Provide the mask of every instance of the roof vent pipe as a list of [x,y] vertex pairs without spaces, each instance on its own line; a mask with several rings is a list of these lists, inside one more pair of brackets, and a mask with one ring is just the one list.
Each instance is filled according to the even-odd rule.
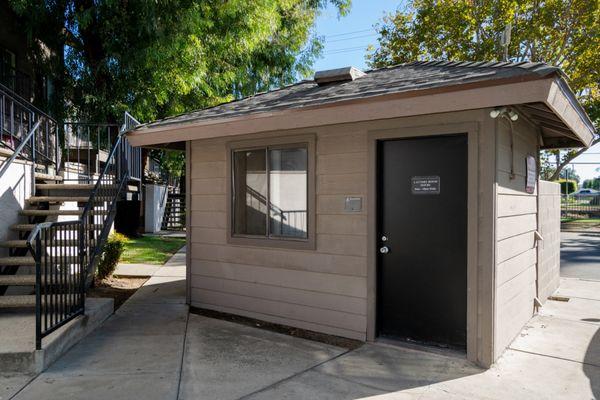
[[320,86],[322,86],[331,83],[348,81],[352,81],[367,74],[353,66],[341,68],[321,71],[316,72],[314,76],[314,81]]

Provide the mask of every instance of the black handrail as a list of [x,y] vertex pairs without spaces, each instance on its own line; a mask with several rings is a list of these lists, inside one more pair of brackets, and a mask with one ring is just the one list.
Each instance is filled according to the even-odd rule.
[[[47,166],[54,166],[56,170],[60,167],[60,140],[56,121],[50,116],[5,86],[0,83],[0,145],[15,152],[19,148],[18,156],[32,162],[41,161]],[[27,143],[31,140],[30,154],[25,154],[23,143]],[[40,122],[32,139],[30,135],[34,124]]]
[[[36,348],[40,350],[43,338],[77,316],[83,314],[85,309],[85,294],[89,277],[93,277],[93,270],[97,256],[101,251],[110,230],[114,216],[117,202],[130,177],[130,169],[136,167],[135,162],[128,158],[133,155],[134,160],[141,160],[140,148],[132,149],[124,135],[133,117],[126,114],[126,120],[110,152],[106,163],[91,192],[80,218],[74,221],[54,222],[38,224],[28,236],[27,245],[36,262]],[[77,254],[71,254],[75,248]]]
[[36,342],[36,349],[41,349],[42,338],[48,335],[78,316],[83,314],[85,309],[85,272],[83,268],[83,255],[79,250],[82,244],[83,232],[82,220],[41,223],[36,226],[27,239],[27,245],[35,260],[36,268],[35,298]]
[[45,112],[34,105],[32,103],[15,92],[8,87],[0,83],[0,90],[10,93],[10,97],[12,97],[12,100],[19,103],[23,107],[28,109],[43,117],[47,118],[55,122],[56,122],[52,117]]
[[[34,125],[30,131],[25,138],[15,150],[13,150],[13,154],[9,158],[4,160],[0,169],[0,179],[4,175],[10,166],[13,161],[20,155],[26,145],[32,138],[39,127],[42,121],[38,120]],[[35,143],[32,141],[31,145],[34,150],[35,148]],[[35,168],[35,166],[32,167]]]
[[65,174],[64,181],[83,181],[87,183],[92,183],[99,172],[100,174],[102,164],[107,161],[106,157],[111,150],[112,146],[119,134],[119,126],[116,124],[103,124],[72,122],[65,122],[63,126],[64,149],[63,164],[66,172],[72,172]]
[[[101,244],[109,232],[105,232],[106,222],[110,217],[116,205],[116,198],[120,195],[123,185],[127,181],[128,173],[127,169],[119,171],[118,166],[116,156],[118,151],[122,148],[123,135],[120,133],[115,142],[102,172],[97,180],[84,209],[81,218],[85,228],[88,224],[91,217],[93,225],[95,216],[91,216],[90,213],[96,202],[102,203],[101,208],[106,207],[106,216],[103,224],[103,228],[98,237],[92,237],[92,233],[84,228],[84,237],[89,244],[94,244],[94,246],[86,246],[86,249],[82,249],[84,252],[84,261],[86,265],[86,271],[91,274],[96,255],[101,251]],[[104,206],[104,198],[109,196],[99,196],[107,191],[111,191],[111,201],[108,207]],[[111,166],[115,168],[111,172]],[[108,173],[113,172],[112,176]],[[117,182],[117,173],[119,177]],[[114,159],[114,163],[110,162]],[[115,185],[117,190],[115,191]]]

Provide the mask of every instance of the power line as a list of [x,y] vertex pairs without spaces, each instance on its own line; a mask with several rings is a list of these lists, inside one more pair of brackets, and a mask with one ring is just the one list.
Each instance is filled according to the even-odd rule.
[[342,33],[327,35],[325,35],[325,38],[332,37],[337,37],[350,35],[359,33],[370,32],[375,30],[372,28],[368,28],[370,29],[365,29],[361,30],[353,31]]
[[[596,165],[600,166],[600,162],[570,162],[566,165]],[[557,164],[556,161],[550,161],[551,164]]]
[[355,36],[351,37],[338,39],[334,40],[325,40],[325,43],[331,43],[340,42],[357,39],[370,37],[375,36],[378,34],[376,33],[371,33],[371,34]]
[[355,46],[357,47],[352,47],[344,48],[334,49],[324,52],[325,55],[330,54],[337,54],[349,52],[362,50],[366,51],[367,46]]

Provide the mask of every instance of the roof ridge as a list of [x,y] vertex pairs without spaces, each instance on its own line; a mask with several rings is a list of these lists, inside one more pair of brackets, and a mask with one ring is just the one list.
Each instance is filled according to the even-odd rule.
[[413,66],[420,67],[439,67],[462,68],[520,68],[543,76],[555,72],[563,75],[562,71],[557,67],[543,62],[521,61],[514,62],[510,61],[471,61],[449,60],[418,60],[367,70],[366,74],[379,71]]

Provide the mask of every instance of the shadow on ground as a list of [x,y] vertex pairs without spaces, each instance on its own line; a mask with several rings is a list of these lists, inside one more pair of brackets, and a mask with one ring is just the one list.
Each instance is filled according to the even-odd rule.
[[584,372],[590,381],[590,385],[595,399],[600,399],[600,373],[599,369],[600,365],[600,327],[596,332],[589,344],[584,360],[583,369]]

